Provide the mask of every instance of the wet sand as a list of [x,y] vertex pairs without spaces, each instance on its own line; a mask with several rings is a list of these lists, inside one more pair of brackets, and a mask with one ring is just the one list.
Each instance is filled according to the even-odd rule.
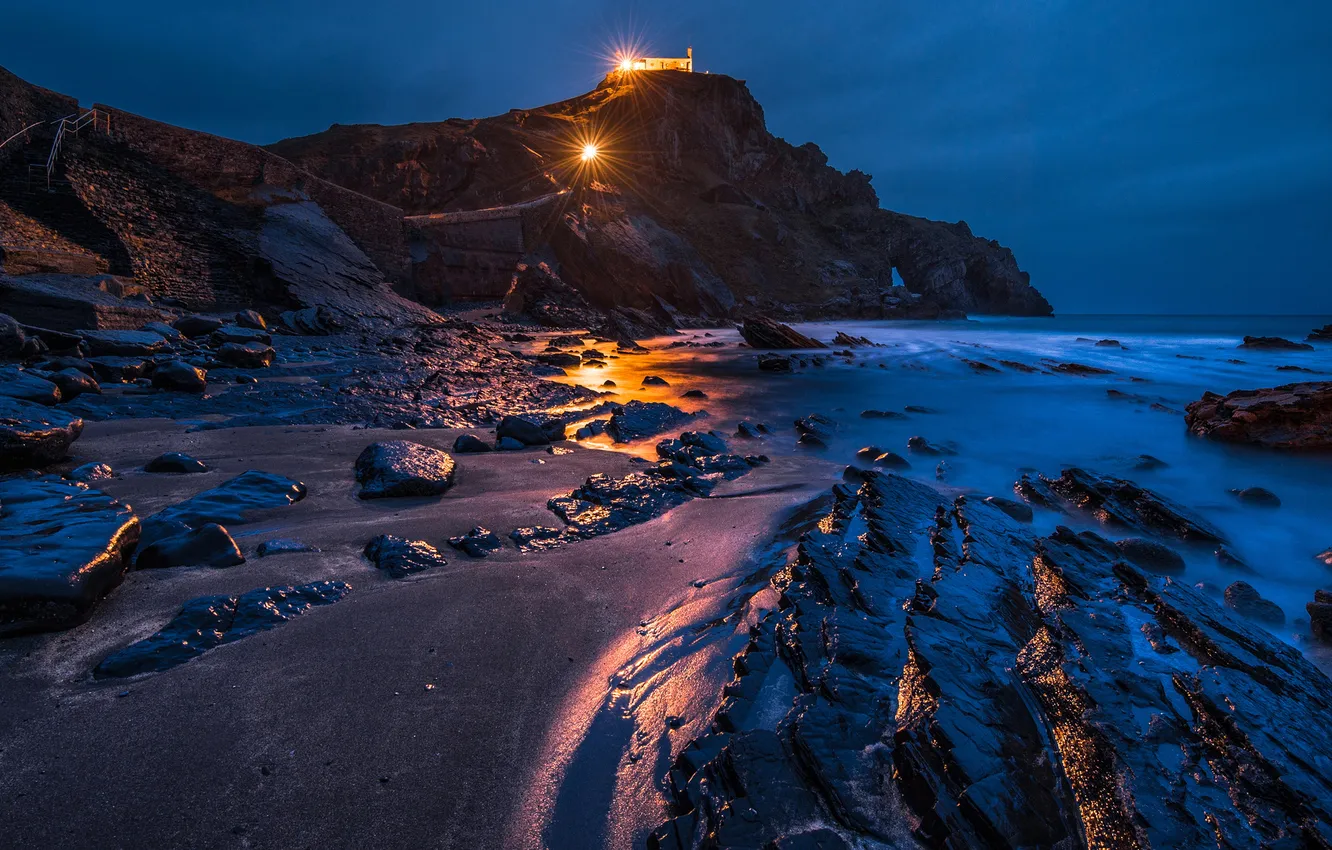
[[[543,810],[549,812],[552,759],[581,729],[554,725],[602,692],[623,638],[645,619],[700,592],[691,583],[733,573],[769,537],[780,514],[825,489],[836,470],[829,462],[788,457],[720,486],[714,495],[766,491],[741,498],[696,499],[649,523],[547,552],[522,554],[510,547],[481,561],[456,553],[443,541],[480,523],[503,537],[517,525],[557,524],[545,499],[576,487],[592,472],[623,474],[635,468],[628,454],[582,449],[554,457],[540,450],[460,456],[457,484],[441,498],[362,501],[355,496],[351,465],[362,448],[374,440],[406,438],[447,449],[460,430],[378,431],[329,426],[243,428],[191,433],[162,419],[92,423],[76,447],[79,459],[110,462],[118,477],[98,485],[146,515],[251,468],[287,475],[308,485],[307,499],[231,530],[249,560],[242,566],[131,572],[86,624],[64,632],[12,639],[0,644],[0,803],[6,847],[538,847]],[[89,671],[107,654],[159,629],[186,600],[202,595],[337,578],[354,586],[347,598],[165,672],[128,679],[93,680]],[[366,541],[381,532],[428,540],[447,554],[449,565],[400,582],[378,572],[359,554]],[[169,477],[138,472],[144,462],[168,449],[189,452],[214,467],[211,473]],[[253,557],[257,543],[276,537],[298,538],[322,552]]]

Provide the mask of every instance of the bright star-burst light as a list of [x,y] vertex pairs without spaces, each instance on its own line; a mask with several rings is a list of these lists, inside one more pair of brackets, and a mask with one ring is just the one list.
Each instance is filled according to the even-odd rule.
[[581,159],[585,162],[589,162],[597,157],[598,153],[598,148],[596,144],[592,143],[588,143],[583,146],[581,153]]

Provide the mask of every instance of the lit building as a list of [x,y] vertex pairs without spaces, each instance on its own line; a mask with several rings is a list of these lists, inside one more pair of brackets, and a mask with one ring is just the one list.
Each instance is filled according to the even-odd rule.
[[675,70],[689,72],[693,71],[692,47],[687,47],[687,57],[681,58],[659,58],[623,57],[618,67],[619,71],[632,71]]

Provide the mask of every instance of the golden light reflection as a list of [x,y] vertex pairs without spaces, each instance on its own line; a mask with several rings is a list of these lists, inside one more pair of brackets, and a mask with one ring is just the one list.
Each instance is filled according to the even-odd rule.
[[588,143],[583,146],[581,154],[581,159],[585,162],[591,161],[597,157],[598,153],[598,148],[596,144],[592,143]]

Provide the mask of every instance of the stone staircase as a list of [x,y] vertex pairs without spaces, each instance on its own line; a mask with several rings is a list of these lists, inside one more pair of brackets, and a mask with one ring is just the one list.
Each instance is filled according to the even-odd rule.
[[48,175],[47,167],[54,135],[48,124],[32,129],[25,144],[11,144],[0,160],[0,270],[11,275],[42,273],[58,273],[84,275],[132,273],[128,253],[116,235],[87,208],[67,179],[64,160],[58,158]]

